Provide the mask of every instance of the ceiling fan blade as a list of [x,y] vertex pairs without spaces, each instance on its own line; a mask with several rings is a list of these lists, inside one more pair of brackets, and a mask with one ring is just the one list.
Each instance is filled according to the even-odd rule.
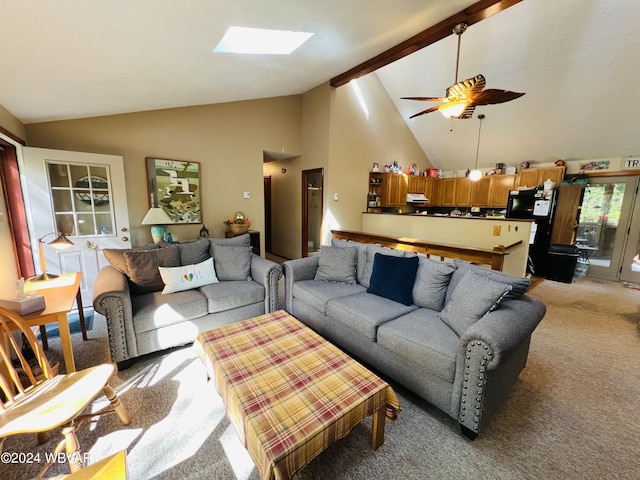
[[439,106],[435,106],[417,113],[409,117],[409,118],[413,118],[419,116],[433,112],[438,110]]
[[485,105],[503,103],[514,100],[524,95],[525,93],[516,92],[497,89],[487,89],[473,96],[472,103],[476,105]]
[[485,77],[481,74],[474,77],[459,82],[447,88],[446,94],[447,98],[454,97],[470,97],[481,92],[485,88],[486,84]]
[[447,100],[446,98],[438,97],[401,97],[401,99],[416,100],[420,101],[437,102],[443,102]]

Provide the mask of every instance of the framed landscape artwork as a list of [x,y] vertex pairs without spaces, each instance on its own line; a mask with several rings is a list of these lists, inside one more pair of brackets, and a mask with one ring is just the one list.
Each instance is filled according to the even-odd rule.
[[147,166],[148,188],[150,199],[150,207],[162,207],[175,224],[186,223],[202,223],[200,188],[200,166],[199,162],[154,158],[146,157]]

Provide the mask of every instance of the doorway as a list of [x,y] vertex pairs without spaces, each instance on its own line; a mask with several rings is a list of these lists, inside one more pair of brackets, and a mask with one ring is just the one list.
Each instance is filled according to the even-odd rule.
[[321,238],[321,230],[323,214],[323,168],[302,170],[302,210],[303,214],[302,225],[302,258],[319,254]]
[[640,236],[640,208],[637,197],[639,176],[625,176],[623,177],[591,177],[586,187],[581,211],[576,239],[578,243],[589,247],[588,275],[599,278],[640,282],[640,262],[637,266],[633,260],[638,251]]
[[264,221],[265,229],[265,252],[272,253],[272,240],[271,236],[272,226],[272,194],[271,185],[272,179],[271,175],[263,177],[264,187],[264,205],[265,217]]

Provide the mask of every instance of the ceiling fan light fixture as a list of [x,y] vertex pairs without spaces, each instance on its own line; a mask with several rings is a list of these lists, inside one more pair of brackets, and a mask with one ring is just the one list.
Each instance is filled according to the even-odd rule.
[[460,116],[464,112],[467,107],[467,102],[463,101],[454,101],[446,103],[439,106],[438,110],[444,117],[449,118],[454,118]]

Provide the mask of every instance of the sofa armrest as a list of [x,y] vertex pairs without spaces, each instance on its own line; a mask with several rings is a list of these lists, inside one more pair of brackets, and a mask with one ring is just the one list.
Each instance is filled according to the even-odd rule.
[[450,415],[459,420],[463,431],[472,440],[485,425],[511,390],[521,371],[526,365],[531,335],[545,315],[546,307],[539,299],[528,295],[524,295],[518,298],[504,302],[496,310],[485,315],[465,331],[461,337],[456,360],[456,369]]
[[298,281],[314,279],[319,263],[319,256],[314,256],[312,257],[308,257],[285,261],[282,266],[285,282],[285,309],[290,313],[292,312],[293,302],[293,284]]
[[111,355],[114,362],[120,362],[137,356],[137,350],[133,325],[133,314],[128,279],[126,275],[112,266],[108,265],[100,269],[93,287],[92,297],[94,310],[106,317],[108,329]]
[[278,288],[279,280],[282,275],[282,270],[279,264],[256,255],[252,253],[251,262],[251,277],[256,281],[265,287],[265,313],[270,313],[279,309]]
[[494,370],[511,356],[514,351],[520,346],[523,341],[529,337],[543,318],[546,312],[546,306],[538,299],[528,294],[521,297],[503,302],[496,310],[485,315],[465,331],[461,338],[461,345],[466,348],[469,343],[475,340],[483,341],[491,352],[491,355],[486,366],[489,371]]

